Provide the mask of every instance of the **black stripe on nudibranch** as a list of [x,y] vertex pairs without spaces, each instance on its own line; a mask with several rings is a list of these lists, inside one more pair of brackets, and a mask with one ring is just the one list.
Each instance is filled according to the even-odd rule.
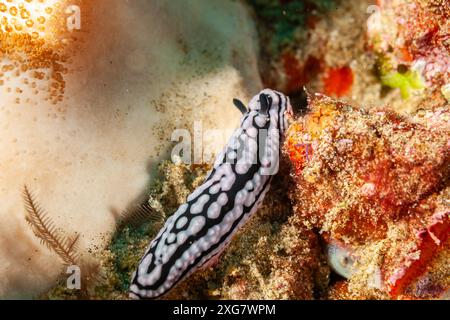
[[[209,194],[209,200],[204,204],[204,208],[208,208],[213,202],[216,202],[219,195],[225,193],[228,199],[227,204],[223,205],[219,217],[215,219],[211,219],[205,216],[206,221],[205,226],[196,234],[188,238],[185,243],[179,246],[168,262],[164,264],[161,274],[160,279],[152,285],[153,290],[159,288],[168,275],[173,264],[176,260],[180,258],[190,245],[205,236],[209,229],[210,229],[216,225],[220,225],[226,215],[233,209],[233,204],[230,202],[234,201],[236,193],[245,188],[249,176],[252,177],[257,173],[261,165],[258,157],[257,163],[250,167],[250,169],[244,174],[238,174],[236,171],[236,164],[230,164],[232,172],[236,176],[236,180],[231,189],[225,192],[219,192],[214,195]],[[173,228],[165,230],[171,234],[175,231],[178,235],[181,231],[185,231],[189,228],[189,223],[192,219],[189,218],[192,207],[204,193],[197,196],[186,203],[188,206],[184,213],[179,216],[173,223]],[[176,226],[177,221],[185,216],[188,220],[181,229],[177,229]],[[158,257],[155,256],[148,268],[148,271],[154,267]],[[227,148],[227,152],[232,151],[239,153],[238,149]],[[153,254],[157,247],[154,247],[155,250],[150,250],[148,254]],[[269,121],[262,129],[268,129]],[[241,147],[244,143],[239,136]],[[210,186],[213,186],[221,181],[217,181]],[[206,254],[202,254],[199,258],[203,258]],[[210,178],[204,182],[206,183],[212,179]],[[195,266],[193,263],[188,269]],[[162,239],[157,239],[156,241],[160,241]],[[259,135],[257,137],[259,140]]]
[[271,106],[267,95],[265,94],[260,94],[259,99],[260,99],[260,103],[261,107],[260,112],[265,115],[267,115],[269,110]]
[[[251,100],[248,110],[243,103],[238,100],[233,101],[238,108],[245,113],[241,121],[241,128],[237,130],[215,164],[213,169],[205,181],[168,220],[158,235],[149,246],[132,280],[131,291],[135,296],[143,298],[155,298],[160,297],[190,274],[213,258],[219,255],[229,242],[237,229],[242,225],[257,208],[269,188],[272,174],[264,174],[262,158],[271,156],[275,152],[279,152],[279,138],[285,128],[284,115],[288,102],[287,98],[274,91],[265,90]],[[278,137],[260,135],[263,129],[266,133],[272,129],[278,129]],[[249,153],[253,163],[246,163],[247,159],[241,157]],[[254,144],[252,148],[244,149],[247,140]],[[229,154],[234,155],[234,162],[229,162]],[[273,107],[275,95],[279,102]],[[278,116],[276,122],[271,116]]]
[[[193,243],[197,241],[206,235],[209,229],[220,224],[226,215],[233,209],[231,204],[234,203],[237,191],[243,189],[248,180],[246,179],[244,175],[239,175],[238,184],[234,187],[237,188],[229,193],[235,195],[230,199],[228,199],[228,206],[226,205],[222,208],[220,217],[216,219],[209,219],[208,221],[199,233],[189,237],[183,245],[179,246],[177,250],[170,259],[164,266],[160,278],[149,288],[138,284],[139,289],[151,289],[156,290],[161,286],[167,277],[172,267],[175,263],[189,247]],[[270,182],[268,178],[264,186],[260,192],[259,192],[250,206],[243,206],[243,211],[240,215],[239,218],[234,221],[229,231],[222,236],[218,242],[205,251],[181,273],[177,281],[173,283],[172,287],[173,287],[195,268],[200,261],[222,245],[227,238],[234,233],[235,229],[248,213],[250,213],[255,204],[259,201],[261,196],[266,190]],[[257,173],[258,166],[254,166],[253,170],[251,170],[253,174]],[[209,259],[203,263],[204,265]]]

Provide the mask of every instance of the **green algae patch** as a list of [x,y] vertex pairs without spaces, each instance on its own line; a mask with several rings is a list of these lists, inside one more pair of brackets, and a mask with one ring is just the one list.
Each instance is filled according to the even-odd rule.
[[420,75],[417,71],[410,70],[405,73],[396,72],[392,72],[381,76],[381,80],[382,84],[389,87],[394,89],[399,88],[402,98],[406,100],[411,96],[413,90],[417,90],[424,89],[425,85]]

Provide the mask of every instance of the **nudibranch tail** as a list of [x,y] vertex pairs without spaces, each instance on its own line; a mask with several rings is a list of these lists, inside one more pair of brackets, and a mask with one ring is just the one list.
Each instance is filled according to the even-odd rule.
[[[227,246],[236,232],[258,208],[269,188],[272,177],[278,172],[280,140],[288,127],[287,117],[293,113],[289,98],[276,91],[265,89],[251,100],[243,115],[240,126],[231,137],[227,145],[218,157],[211,172],[202,185],[196,189],[168,220],[147,249],[133,277],[130,289],[133,298],[158,298],[165,294],[182,280],[217,257]],[[245,105],[234,102],[240,108]]]

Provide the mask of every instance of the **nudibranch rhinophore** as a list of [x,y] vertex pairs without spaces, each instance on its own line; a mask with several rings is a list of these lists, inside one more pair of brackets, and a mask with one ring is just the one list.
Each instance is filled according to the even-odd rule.
[[280,140],[288,128],[288,117],[293,114],[289,98],[276,91],[264,89],[250,101],[248,110],[240,101],[234,100],[235,105],[244,113],[239,128],[235,131],[224,150],[219,154],[211,172],[203,184],[190,195],[187,200],[167,221],[157,236],[150,244],[132,278],[129,295],[134,298],[159,298],[181,281],[200,268],[207,266],[225,249],[235,233],[250,217],[257,209],[269,188],[273,176],[278,170],[280,150]]

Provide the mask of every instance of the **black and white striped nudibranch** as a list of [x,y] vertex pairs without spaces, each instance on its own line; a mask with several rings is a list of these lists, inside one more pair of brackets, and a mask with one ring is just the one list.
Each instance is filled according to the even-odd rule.
[[133,276],[130,288],[132,298],[156,298],[165,294],[178,283],[200,268],[207,265],[223,251],[236,232],[256,210],[267,192],[273,175],[277,173],[280,153],[280,141],[288,126],[288,117],[293,114],[289,98],[278,92],[267,89],[262,91],[250,101],[248,109],[238,100],[234,100],[234,104],[243,112],[240,128],[234,132],[228,144],[218,157],[211,172],[203,184],[197,188],[167,221],[161,231],[151,243]]

